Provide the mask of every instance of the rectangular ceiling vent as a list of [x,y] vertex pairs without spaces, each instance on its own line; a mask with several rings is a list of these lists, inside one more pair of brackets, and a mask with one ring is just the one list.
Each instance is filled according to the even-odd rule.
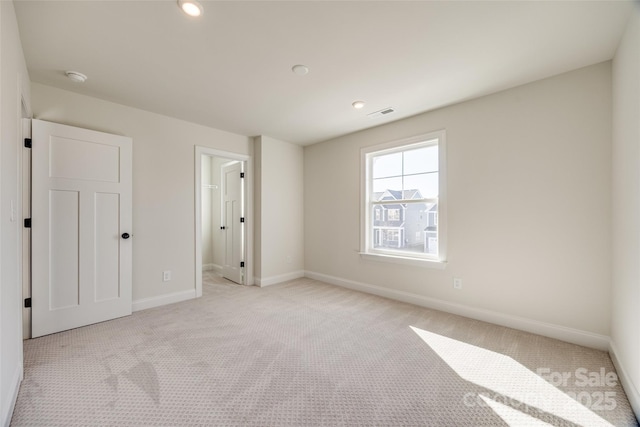
[[388,107],[381,110],[374,112],[368,114],[367,117],[372,118],[376,118],[380,117],[387,116],[395,112],[394,108],[390,107]]

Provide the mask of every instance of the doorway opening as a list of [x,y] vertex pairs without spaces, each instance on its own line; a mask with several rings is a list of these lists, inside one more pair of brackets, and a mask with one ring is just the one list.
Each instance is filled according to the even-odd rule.
[[197,297],[202,296],[203,276],[221,278],[243,285],[253,285],[251,258],[252,251],[251,202],[251,157],[203,147],[196,147],[195,163],[196,233],[196,261],[195,272]]

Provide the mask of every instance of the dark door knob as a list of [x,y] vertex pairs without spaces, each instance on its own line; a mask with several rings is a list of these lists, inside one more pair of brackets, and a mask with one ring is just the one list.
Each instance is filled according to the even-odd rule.
[[221,230],[225,230],[227,228],[225,226],[221,226],[220,228]]
[[124,233],[120,236],[124,239],[129,239],[130,235],[128,233]]

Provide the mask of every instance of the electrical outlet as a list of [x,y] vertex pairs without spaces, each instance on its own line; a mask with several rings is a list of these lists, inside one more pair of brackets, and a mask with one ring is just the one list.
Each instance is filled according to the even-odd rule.
[[453,281],[453,288],[459,290],[463,289],[462,288],[462,279],[460,278],[455,278],[454,276]]
[[163,271],[163,281],[166,282],[171,280],[171,271],[169,270],[165,271]]

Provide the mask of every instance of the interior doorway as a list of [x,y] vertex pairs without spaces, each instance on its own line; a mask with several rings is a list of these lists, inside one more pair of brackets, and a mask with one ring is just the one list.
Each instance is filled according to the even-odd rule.
[[251,261],[251,196],[250,157],[203,147],[196,147],[195,163],[196,199],[196,293],[198,297],[202,295],[202,284],[203,274],[220,276],[239,284],[246,285],[253,284]]

